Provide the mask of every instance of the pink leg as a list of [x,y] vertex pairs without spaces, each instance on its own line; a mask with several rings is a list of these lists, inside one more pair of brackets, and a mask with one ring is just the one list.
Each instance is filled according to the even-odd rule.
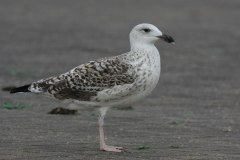
[[117,152],[124,152],[120,149],[124,149],[123,147],[119,147],[109,146],[105,144],[104,135],[103,127],[104,121],[104,115],[101,115],[98,120],[99,124],[100,138],[100,150],[106,151]]

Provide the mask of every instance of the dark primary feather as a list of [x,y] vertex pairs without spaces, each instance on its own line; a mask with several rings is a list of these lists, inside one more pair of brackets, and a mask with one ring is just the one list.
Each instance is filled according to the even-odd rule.
[[20,87],[10,90],[12,91],[10,91],[11,95],[12,93],[23,92],[31,92],[27,89],[31,86],[29,85],[25,85]]

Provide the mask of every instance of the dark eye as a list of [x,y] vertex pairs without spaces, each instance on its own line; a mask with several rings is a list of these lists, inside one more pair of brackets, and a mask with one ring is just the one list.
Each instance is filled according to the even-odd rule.
[[142,30],[147,33],[151,31],[150,29],[147,28],[145,29]]

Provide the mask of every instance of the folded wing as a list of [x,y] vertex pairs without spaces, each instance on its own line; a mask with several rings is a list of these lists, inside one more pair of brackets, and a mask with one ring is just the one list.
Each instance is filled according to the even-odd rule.
[[96,61],[91,61],[85,64],[79,66],[64,74],[40,80],[40,81],[32,83],[32,85],[28,88],[32,92],[45,94],[60,100],[68,99],[72,99],[82,101],[89,101],[92,96],[96,96],[99,91],[119,85],[130,84],[134,82],[134,77],[131,71],[132,68],[130,64],[125,63],[122,61],[120,61],[118,57],[113,57],[111,58],[100,59]]

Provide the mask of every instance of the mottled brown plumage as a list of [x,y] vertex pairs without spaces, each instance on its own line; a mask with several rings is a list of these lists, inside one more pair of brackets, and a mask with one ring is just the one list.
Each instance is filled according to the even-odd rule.
[[111,57],[109,58],[103,58],[96,61],[91,61],[85,64],[79,66],[64,74],[48,78],[46,78],[32,84],[30,88],[31,91],[36,91],[42,93],[51,95],[58,100],[71,99],[82,101],[89,101],[91,96],[96,96],[97,92],[101,91],[104,89],[113,87],[119,85],[130,84],[134,82],[134,76],[126,72],[132,67],[132,66],[120,60],[121,57]]

